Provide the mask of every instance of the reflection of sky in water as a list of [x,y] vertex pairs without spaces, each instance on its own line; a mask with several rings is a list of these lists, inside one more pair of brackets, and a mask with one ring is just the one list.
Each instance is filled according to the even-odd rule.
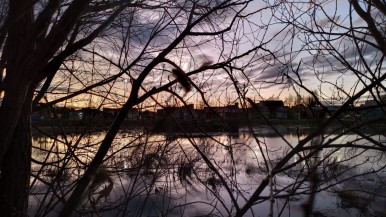
[[[170,216],[197,216],[209,213],[227,215],[228,212],[235,214],[235,209],[225,188],[215,174],[204,161],[195,148],[199,149],[212,163],[215,167],[220,168],[220,173],[229,184],[233,195],[241,207],[245,202],[245,198],[249,198],[263,178],[267,175],[265,161],[270,169],[287,152],[292,148],[282,140],[284,139],[294,147],[300,139],[304,139],[305,135],[288,134],[282,138],[275,136],[262,136],[254,137],[246,131],[240,131],[240,133],[230,136],[223,134],[218,134],[211,137],[196,137],[186,138],[175,136],[154,135],[149,137],[140,137],[140,131],[136,135],[128,134],[120,134],[116,140],[106,161],[105,166],[114,172],[113,176],[115,180],[114,192],[110,194],[109,202],[97,205],[101,207],[115,201],[129,205],[119,206],[119,210],[127,216],[160,216],[166,213]],[[325,166],[333,161],[352,166],[359,164],[362,172],[371,169],[378,169],[386,164],[385,157],[374,151],[368,151],[356,157],[357,151],[343,149],[333,152],[326,148],[319,155],[319,160],[328,155],[331,161],[324,161],[317,167]],[[60,154],[50,154],[49,159],[54,161],[63,157],[68,149],[63,139],[55,142],[48,138],[34,138],[34,143],[33,158],[42,161],[47,157],[48,152],[41,149],[51,150]],[[329,213],[343,215],[350,215],[346,210],[336,208],[340,199],[325,191],[317,194],[315,208],[323,213]],[[301,205],[308,197],[292,196],[288,204],[284,199],[276,199],[274,205],[274,214],[278,214],[285,205],[282,216],[296,216],[301,215]],[[95,151],[103,138],[101,134],[95,134],[79,143],[79,150],[75,151],[81,163],[88,163],[94,155]],[[273,189],[276,196],[288,194],[293,187],[294,179],[303,177],[284,173],[280,173],[275,176]],[[370,144],[356,135],[348,135],[335,139],[335,135],[330,135],[322,141],[334,140],[335,144],[344,144],[348,142],[363,145]],[[253,208],[254,216],[267,216],[269,212],[269,202],[257,203]],[[73,169],[70,174],[79,175],[83,172],[75,166],[80,163],[68,162]],[[288,163],[295,163],[310,151],[304,151],[291,159]],[[308,165],[303,161],[287,171],[295,172]],[[340,175],[345,178],[360,170],[345,169]],[[79,137],[75,135],[67,140],[67,144],[74,145]],[[295,192],[301,192],[310,183],[306,181]],[[269,196],[270,191],[267,187],[260,196],[265,198]],[[385,136],[372,137],[384,143]],[[32,171],[36,171],[40,168],[35,164]],[[353,186],[353,183],[337,187]],[[180,171],[190,169],[190,173]],[[365,181],[372,178],[360,178]],[[250,210],[247,216],[253,216]],[[189,165],[192,167],[184,167],[180,165]],[[147,174],[142,177],[137,174]],[[350,212],[357,213],[355,209]],[[127,194],[132,197],[127,199]],[[140,170],[134,170],[137,166]],[[386,176],[381,177],[384,181]]]

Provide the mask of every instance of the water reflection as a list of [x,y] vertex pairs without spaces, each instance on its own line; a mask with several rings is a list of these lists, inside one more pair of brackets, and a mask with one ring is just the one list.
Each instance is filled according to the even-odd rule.
[[[150,135],[140,131],[119,134],[105,159],[100,178],[96,177],[85,195],[83,203],[79,210],[80,215],[91,215],[96,212],[103,216],[212,216],[229,216],[236,213],[235,201],[240,207],[245,203],[269,172],[300,140],[304,139],[306,135],[294,134],[286,134],[282,137],[262,134],[252,134],[241,128],[238,134],[184,135]],[[259,199],[246,216],[258,213],[259,216],[267,216],[269,212],[269,202],[270,192],[275,198],[274,214],[300,216],[302,211],[301,207],[310,192],[310,171],[316,169],[320,177],[315,212],[328,213],[333,209],[333,215],[349,215],[365,212],[357,207],[342,206],[350,197],[343,193],[331,193],[353,188],[367,186],[366,191],[375,192],[375,186],[386,181],[384,168],[386,163],[384,153],[372,150],[345,148],[326,148],[321,150],[317,158],[309,156],[313,149],[305,149],[300,151],[286,162],[285,170],[278,172],[273,178],[271,187],[265,188]],[[70,191],[73,184],[82,175],[85,168],[93,157],[103,138],[103,134],[95,134],[87,136],[75,135],[55,139],[43,137],[33,138],[33,168],[31,200],[31,215],[42,216],[46,213],[60,209],[60,202],[65,194]],[[322,139],[324,145],[332,145],[327,141],[334,140],[333,145],[345,144],[370,145],[367,140],[357,135],[346,135],[335,139],[336,135],[329,135]],[[367,205],[367,212],[371,214],[382,212],[377,205]],[[386,138],[381,135],[372,137],[383,144]],[[373,204],[385,202],[383,198],[373,198]],[[377,172],[377,181],[373,176]],[[361,173],[368,174],[362,177]]]

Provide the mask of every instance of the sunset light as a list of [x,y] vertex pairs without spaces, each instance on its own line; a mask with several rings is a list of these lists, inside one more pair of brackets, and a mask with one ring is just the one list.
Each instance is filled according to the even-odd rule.
[[81,0],[1,0],[0,8],[0,215],[8,217],[66,217],[85,216],[112,217],[189,216],[270,217],[289,216],[324,217],[385,216],[386,180],[386,0],[323,0],[301,1],[287,0]]

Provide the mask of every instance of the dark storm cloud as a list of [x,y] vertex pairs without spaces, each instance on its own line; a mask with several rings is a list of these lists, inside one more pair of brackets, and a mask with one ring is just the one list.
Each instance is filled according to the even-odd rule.
[[[308,70],[311,72],[323,73],[325,75],[337,75],[341,73],[349,68],[349,66],[356,68],[361,61],[360,54],[363,56],[366,62],[369,66],[373,66],[378,63],[381,59],[382,55],[378,48],[373,46],[369,43],[365,44],[359,44],[360,50],[356,46],[353,41],[342,40],[338,43],[334,44],[334,50],[329,53],[325,50],[320,50],[317,54],[308,57],[302,58],[303,69]],[[368,39],[370,43],[375,43],[372,39]]]
[[286,74],[288,73],[288,66],[280,64],[276,64],[278,65],[274,65],[262,67],[258,67],[253,70],[258,71],[258,75],[257,79],[261,81],[266,80],[275,80],[282,77]]
[[286,83],[263,83],[255,87],[258,88],[260,90],[267,90],[275,88],[277,89],[281,89],[289,85]]
[[283,83],[287,83],[288,81],[288,76],[292,79],[298,79],[299,76],[304,82],[304,80],[308,80],[308,77],[311,76],[306,67],[304,67],[301,63],[300,67],[299,64],[295,62],[291,63],[289,63],[285,64],[279,63],[275,65],[271,65],[263,68],[259,67],[253,70],[258,71],[258,75],[256,79],[254,80],[257,82],[268,82]]
[[66,86],[54,86],[56,87],[50,86],[47,91],[52,92],[65,93],[69,93],[78,91],[78,89]]
[[141,9],[137,11],[133,11],[130,13],[125,13],[121,15],[120,19],[117,19],[111,27],[104,31],[105,40],[110,40],[123,41],[130,40],[129,43],[137,46],[146,43],[150,40],[152,40],[151,46],[157,46],[167,44],[171,42],[172,40],[170,36],[174,35],[177,30],[176,25],[169,25],[161,30],[162,25],[168,22],[164,17],[163,11]]

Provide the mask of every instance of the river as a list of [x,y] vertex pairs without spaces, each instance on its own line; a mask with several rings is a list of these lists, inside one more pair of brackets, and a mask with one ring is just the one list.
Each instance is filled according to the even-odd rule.
[[[228,133],[188,134],[150,134],[140,130],[124,131],[119,133],[100,171],[84,197],[82,205],[78,208],[76,216],[233,216],[246,202],[268,174],[271,169],[307,135],[295,134],[283,134],[279,136],[271,131],[264,132],[260,129],[252,134],[248,128],[240,128],[238,132]],[[305,147],[316,145],[327,146],[308,159],[309,149],[302,150],[288,160],[284,170],[277,173],[245,216],[268,216],[272,211],[274,216],[303,216],[303,206],[309,201],[310,195],[315,195],[313,211],[314,216],[383,216],[386,212],[385,208],[386,158],[384,152],[363,147],[373,147],[375,141],[385,145],[386,138],[382,135],[372,135],[367,139],[355,134],[336,133],[317,137]],[[103,137],[101,133],[84,136],[76,134],[55,140],[45,137],[34,137],[33,157],[30,204],[30,216],[56,216],[61,207],[60,198],[65,198],[76,180],[81,176],[86,166],[92,159]],[[343,144],[359,148],[338,148]],[[313,183],[317,186],[314,194],[311,189]],[[313,181],[311,174],[316,174],[317,180]]]

